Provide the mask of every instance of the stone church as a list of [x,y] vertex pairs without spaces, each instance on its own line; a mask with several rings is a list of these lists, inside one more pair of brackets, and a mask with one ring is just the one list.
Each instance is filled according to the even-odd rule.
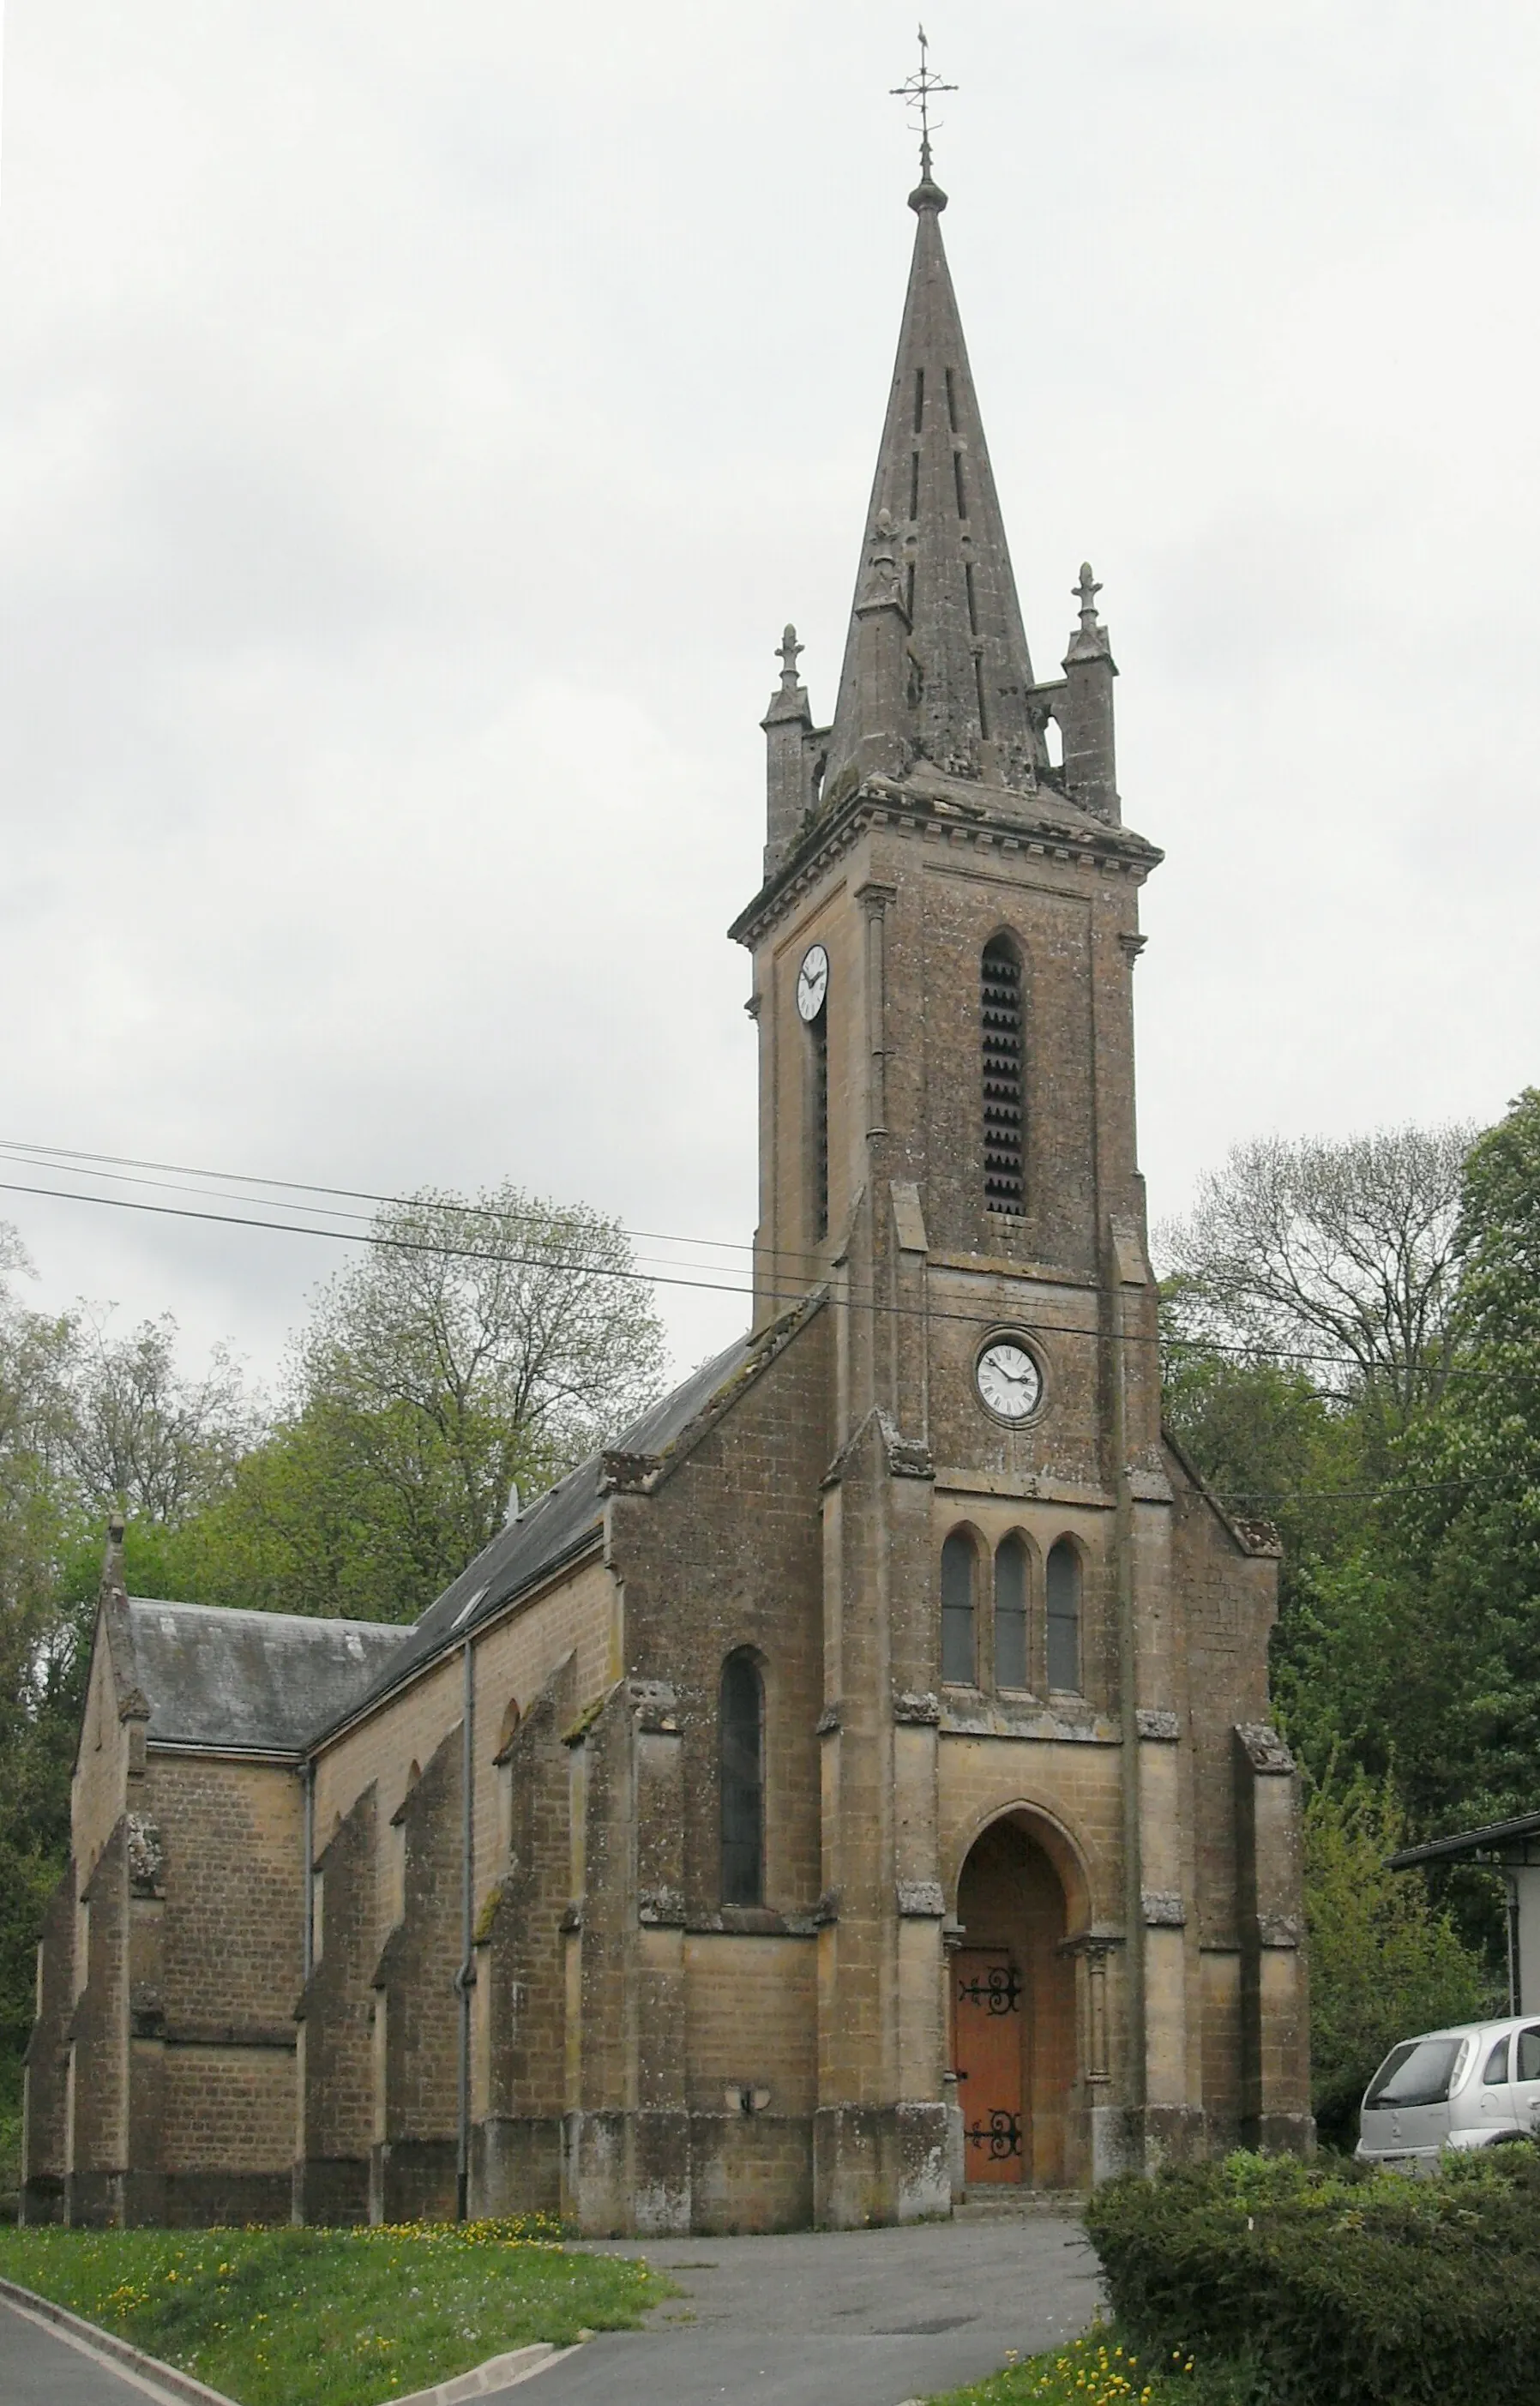
[[974,2184],[1073,2187],[1171,2156],[1310,2144],[1295,1773],[1266,1716],[1276,1543],[1222,1508],[1160,1429],[1156,1312],[1136,1153],[1132,1001],[1139,887],[1162,855],[1123,822],[1113,756],[1113,657],[1087,568],[1061,677],[1034,675],[927,164],[916,191],[913,258],[832,727],[815,724],[789,628],[767,717],[769,818],[761,885],[730,932],[750,953],[759,1056],[760,1204],[753,1330],[522,1513],[407,1630],[131,1599],[109,1543],[74,1788],[74,1859],[46,1918],[27,2075],[24,2213],[80,2222],[396,2218],[550,2208],[591,2234],[856,2225],[942,2215]]

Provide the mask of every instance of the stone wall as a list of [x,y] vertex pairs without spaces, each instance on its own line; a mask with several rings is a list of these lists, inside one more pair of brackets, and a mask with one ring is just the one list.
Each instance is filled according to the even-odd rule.
[[376,2017],[376,2140],[372,2151],[371,2218],[391,2222],[418,2218],[453,2218],[457,2199],[459,2010],[454,1978],[460,1960],[462,1816],[461,1731],[458,1724],[445,1735],[399,1808],[404,1837],[404,1911],[387,1939],[373,1977]]
[[322,1907],[317,1915],[318,1950],[299,2006],[299,2127],[294,2172],[294,2207],[300,2220],[347,2224],[367,2219],[374,2117],[372,1978],[378,1952],[375,1939],[377,1790],[372,1783],[354,1804],[317,1860]]
[[77,1978],[83,1977],[71,2019],[70,2122],[66,2193],[68,2219],[76,2224],[115,2224],[123,2219],[129,2157],[128,1893],[126,1824],[120,1819],[98,1856],[84,1890],[85,1946],[77,1959]]
[[30,2225],[63,2219],[68,2140],[69,2028],[75,2002],[74,1946],[78,1910],[76,1868],[69,1862],[47,1906],[38,1949],[35,2015],[25,2059],[23,2172],[20,2216]]
[[574,1656],[548,1678],[528,1706],[497,1767],[509,1783],[507,1850],[497,1856],[498,1875],[483,1898],[476,1949],[473,2195],[477,2213],[560,2211],[562,2117],[568,2102],[567,1934],[564,1926],[572,1891],[572,1758],[566,1740],[577,1712],[579,1672]]

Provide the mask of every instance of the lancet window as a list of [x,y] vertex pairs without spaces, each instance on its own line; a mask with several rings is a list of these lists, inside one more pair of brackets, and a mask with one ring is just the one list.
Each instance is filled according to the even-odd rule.
[[1079,1691],[1081,1685],[1081,1569],[1079,1552],[1071,1541],[1062,1537],[1049,1552],[1045,1574],[1048,1686],[1053,1689]]
[[976,1576],[976,1552],[970,1537],[963,1531],[954,1531],[943,1543],[940,1567],[942,1680],[950,1684],[973,1684],[977,1677],[975,1583]]
[[1001,1688],[1024,1689],[1028,1687],[1028,1564],[1026,1547],[1019,1536],[1010,1535],[1001,1542],[995,1556],[995,1604],[994,1627],[996,1684]]
[[750,1650],[740,1649],[727,1657],[722,1675],[719,1706],[721,1825],[721,1893],[725,1904],[756,1907],[764,1902],[764,1689],[758,1665]]

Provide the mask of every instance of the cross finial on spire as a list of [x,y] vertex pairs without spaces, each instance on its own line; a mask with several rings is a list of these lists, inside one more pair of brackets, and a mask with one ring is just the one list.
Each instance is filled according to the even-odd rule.
[[1101,584],[1094,579],[1090,562],[1081,562],[1079,585],[1073,590],[1079,602],[1081,630],[1090,633],[1097,631],[1097,614],[1095,598],[1102,588]]
[[797,638],[795,626],[788,622],[784,629],[782,644],[778,648],[778,656],[782,661],[781,683],[783,691],[795,692],[798,685],[798,658],[805,647]]
[[935,183],[932,176],[931,130],[928,102],[934,93],[955,91],[958,87],[945,82],[928,67],[928,41],[922,22],[918,28],[920,61],[918,71],[898,87],[891,88],[891,95],[904,98],[910,109],[919,111],[921,178],[915,192],[911,195],[911,205],[918,209],[926,205],[939,208],[945,205],[946,196]]

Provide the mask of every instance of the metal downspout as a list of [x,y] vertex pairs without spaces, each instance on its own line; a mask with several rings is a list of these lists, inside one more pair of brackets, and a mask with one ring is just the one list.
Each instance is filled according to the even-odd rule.
[[303,1797],[303,1895],[302,1950],[303,1986],[308,1987],[314,1969],[314,1853],[316,1762],[312,1757],[305,1764]]
[[[1130,2107],[1142,2110],[1147,2101],[1148,2086],[1142,1876],[1141,1775],[1137,1703],[1138,1657],[1133,1549],[1133,1504],[1127,1437],[1125,1299],[1114,1275],[1110,1295],[1112,1435],[1115,1479],[1115,1543],[1118,1612],[1120,1713],[1122,1752],[1128,2025],[1126,2095]],[[1141,2137],[1140,2161],[1148,2160]]]
[[471,1992],[474,1984],[473,1946],[473,1668],[471,1638],[467,1637],[463,1645],[462,1760],[462,1957],[454,1980],[459,1999],[458,2129],[457,2156],[457,2219],[466,2221],[469,2214],[471,2093]]

